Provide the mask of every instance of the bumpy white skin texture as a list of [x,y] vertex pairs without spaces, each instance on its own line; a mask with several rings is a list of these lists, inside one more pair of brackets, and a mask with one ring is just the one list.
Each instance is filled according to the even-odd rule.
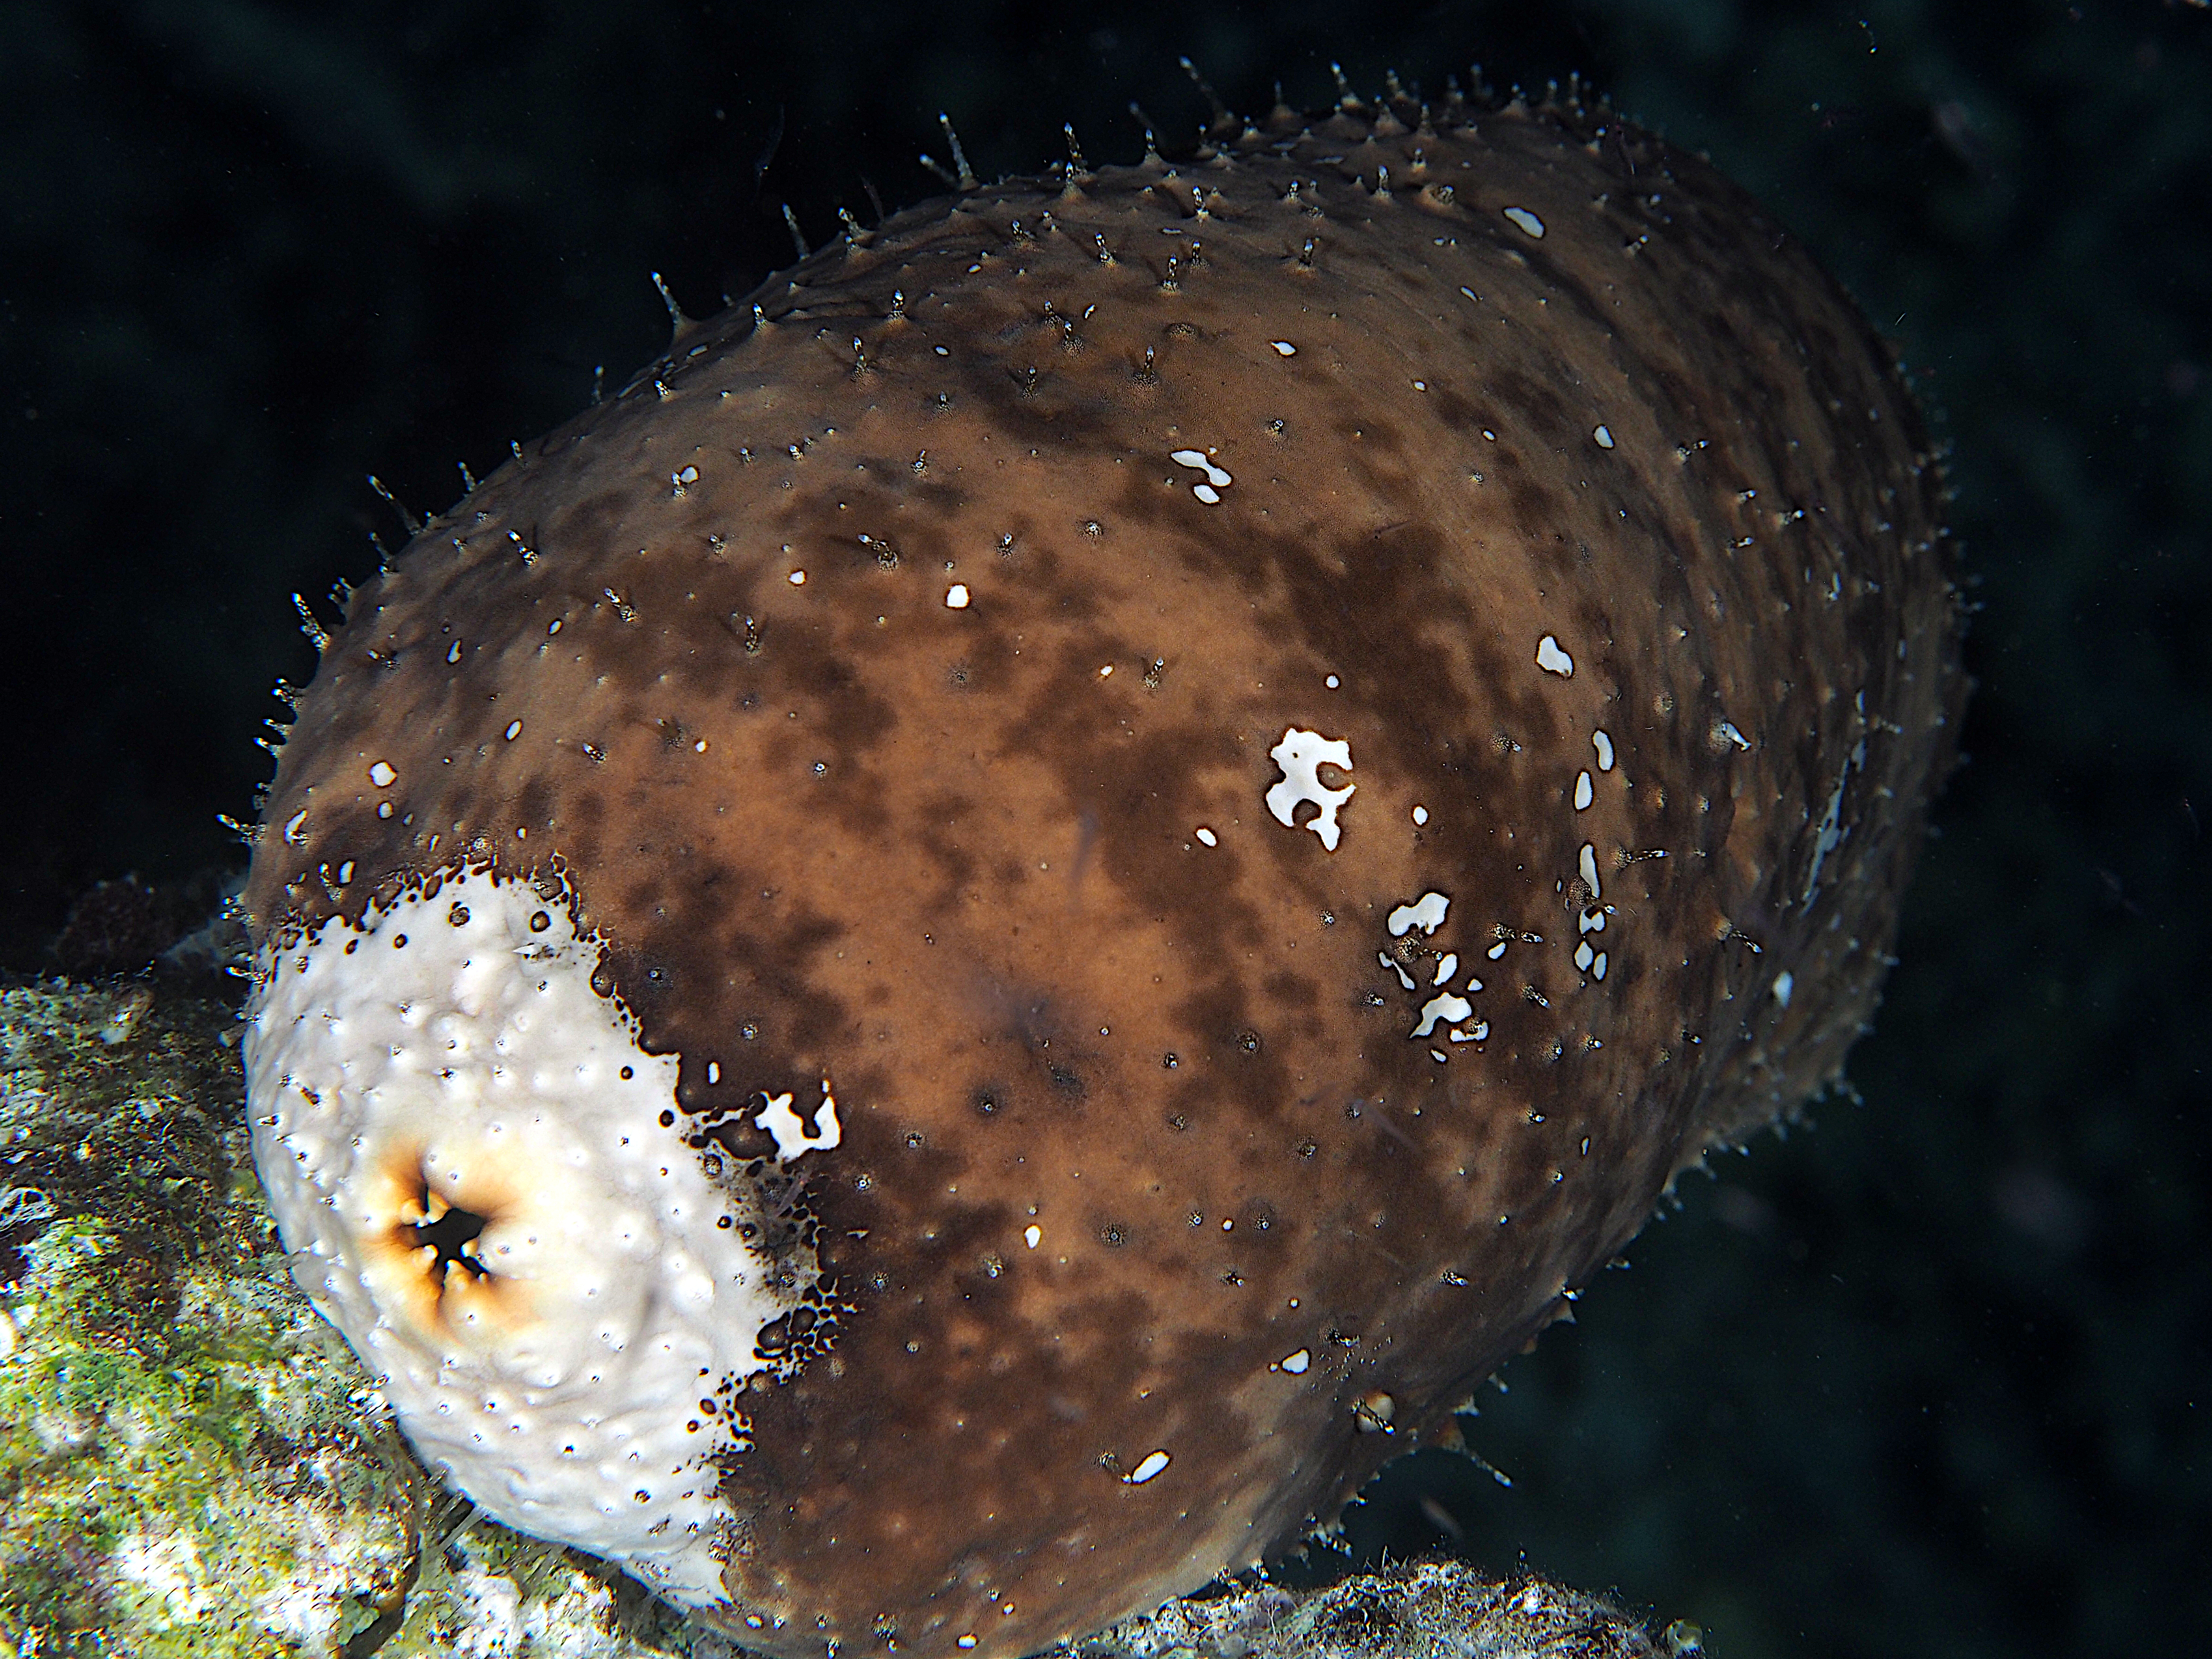
[[[726,1513],[714,1461],[745,1445],[726,1384],[763,1367],[754,1346],[763,1326],[792,1307],[767,1259],[745,1242],[741,1201],[714,1157],[690,1148],[660,1119],[675,1107],[678,1058],[643,1053],[627,1013],[591,986],[600,946],[529,884],[464,871],[368,913],[361,929],[340,920],[264,951],[245,1048],[256,1158],[298,1283],[380,1381],[413,1444],[461,1491],[507,1525],[616,1560],[669,1596],[695,1607],[720,1602]],[[426,1236],[450,1206],[484,1221],[473,1242],[456,1243],[458,1217]]]

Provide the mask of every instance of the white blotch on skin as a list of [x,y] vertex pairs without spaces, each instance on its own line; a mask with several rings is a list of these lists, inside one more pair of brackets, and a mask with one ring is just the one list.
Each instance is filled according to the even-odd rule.
[[1578,811],[1587,810],[1592,804],[1594,798],[1593,781],[1587,769],[1578,772],[1573,796],[1573,806]]
[[1586,842],[1579,850],[1579,873],[1594,902],[1601,896],[1601,893],[1594,845]]
[[1325,678],[1325,684],[1328,689],[1333,690],[1339,689],[1340,685],[1340,678],[1334,674],[1330,674]]
[[1033,1224],[1025,1228],[1023,1235],[1026,1247],[1031,1249],[1038,1249],[1042,1237],[1042,1231],[1040,1227]]
[[1599,446],[1609,451],[1614,447],[1614,440],[1607,425],[1600,424],[1593,429],[1593,437]]
[[1215,847],[1218,842],[1214,832],[1209,827],[1200,826],[1195,830],[1194,834],[1197,840],[1208,848]]
[[1429,818],[1427,809],[1424,805],[1417,805],[1413,807],[1411,813],[1412,820],[1417,826],[1425,825]]
[[1403,938],[1413,927],[1419,926],[1425,935],[1432,936],[1446,918],[1450,902],[1449,896],[1431,890],[1413,903],[1402,904],[1394,908],[1386,920],[1386,927],[1392,938]]
[[1134,1485],[1146,1483],[1159,1474],[1170,1465],[1170,1454],[1164,1449],[1155,1449],[1146,1456],[1124,1479],[1126,1483]]
[[374,786],[379,788],[387,787],[396,781],[396,770],[387,763],[380,759],[368,769],[368,775]]
[[969,588],[963,583],[954,583],[947,590],[945,601],[947,609],[962,610],[968,608],[970,602]]
[[1405,991],[1411,993],[1417,989],[1417,983],[1403,966],[1386,952],[1377,952],[1378,963],[1395,974]]
[[787,579],[790,584],[794,586],[803,586],[806,580],[806,573],[802,568],[791,571]]
[[1270,757],[1283,771],[1285,777],[1269,788],[1264,799],[1272,815],[1285,827],[1297,828],[1296,808],[1309,800],[1319,810],[1307,823],[1328,852],[1336,850],[1341,833],[1336,817],[1339,808],[1355,793],[1356,785],[1346,784],[1340,789],[1327,789],[1320,781],[1318,769],[1323,763],[1347,772],[1353,769],[1348,740],[1330,740],[1318,732],[1287,727],[1281,740],[1270,750]]
[[1794,988],[1794,975],[1785,970],[1778,975],[1772,986],[1772,993],[1776,1000],[1780,1006],[1786,1009],[1790,1005]]
[[1715,729],[1720,736],[1733,744],[1740,750],[1747,751],[1753,747],[1752,743],[1732,721],[1722,720]]
[[523,722],[518,720],[510,723],[504,731],[505,740],[512,741],[520,735],[523,728]]
[[1574,662],[1571,655],[1562,648],[1554,635],[1547,633],[1539,641],[1534,659],[1540,669],[1570,678],[1574,672]]
[[1516,227],[1533,238],[1540,240],[1545,235],[1545,226],[1540,218],[1534,213],[1520,206],[1508,206],[1502,210],[1504,216]]
[[1304,1374],[1310,1364],[1310,1354],[1308,1349],[1302,1347],[1284,1358],[1279,1363],[1281,1370],[1295,1375]]
[[1214,464],[1205,452],[1194,449],[1185,449],[1171,453],[1170,459],[1182,465],[1201,470],[1205,474],[1205,481],[1193,485],[1194,495],[1206,504],[1217,504],[1220,499],[1219,491],[1233,483],[1231,474]]
[[788,1164],[808,1152],[832,1150],[841,1143],[842,1131],[830,1082],[825,1079],[822,1083],[823,1100],[814,1113],[812,1133],[793,1107],[793,1096],[787,1092],[772,1097],[763,1094],[764,1109],[754,1118],[755,1126],[769,1133],[775,1142],[779,1161]]
[[1460,995],[1447,992],[1431,998],[1423,1006],[1421,1023],[1409,1034],[1414,1040],[1430,1036],[1440,1019],[1448,1024],[1454,1024],[1466,1018],[1473,1011],[1472,1004]]
[[1609,734],[1601,729],[1593,731],[1592,740],[1601,773],[1608,773],[1613,769],[1615,759],[1613,744]]
[[1279,340],[1271,343],[1279,354],[1285,357],[1289,357],[1296,355],[1297,348],[1292,343],[1285,340]]

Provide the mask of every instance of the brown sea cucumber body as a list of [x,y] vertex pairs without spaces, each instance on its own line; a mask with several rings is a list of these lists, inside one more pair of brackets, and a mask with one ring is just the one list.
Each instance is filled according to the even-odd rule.
[[[567,893],[647,1051],[680,1057],[679,1120],[755,1170],[792,1170],[816,1293],[763,1343],[798,1346],[738,1392],[744,1433],[711,1472],[729,1512],[719,1620],[768,1651],[1023,1654],[1200,1583],[1310,1529],[1544,1325],[1638,1229],[1674,1173],[1832,1080],[1870,1009],[1961,689],[1936,463],[1890,358],[1831,280],[1711,168],[1597,111],[1389,107],[1247,131],[1193,160],[966,189],[811,258],[483,483],[352,600],[283,753],[246,899],[272,951],[446,870],[488,866]],[[761,1103],[835,1091],[838,1143],[780,1165]]]

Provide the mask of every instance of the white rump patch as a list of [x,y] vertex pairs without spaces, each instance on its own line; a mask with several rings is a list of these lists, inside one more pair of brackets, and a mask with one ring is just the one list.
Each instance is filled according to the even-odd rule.
[[[765,1202],[718,1153],[689,1146],[677,1095],[680,1056],[645,1051],[631,1016],[592,985],[602,945],[578,930],[570,902],[479,870],[415,886],[353,924],[340,917],[263,949],[244,1047],[255,1158],[297,1282],[375,1375],[415,1448],[487,1512],[510,1527],[611,1559],[672,1599],[693,1607],[725,1604],[720,1573],[732,1519],[719,1498],[721,1461],[748,1449],[734,1413],[699,1406],[767,1364],[755,1346],[764,1327],[800,1304],[739,1224]],[[836,1144],[836,1120],[827,1094],[805,1151]]]
[[1347,772],[1353,768],[1348,740],[1331,740],[1315,732],[1287,727],[1282,738],[1269,752],[1285,776],[1267,791],[1264,800],[1273,816],[1285,827],[1298,827],[1295,811],[1301,803],[1312,802],[1318,810],[1306,824],[1319,837],[1325,849],[1333,853],[1340,843],[1340,830],[1336,818],[1338,809],[1353,795],[1357,786],[1347,784],[1340,789],[1328,789],[1321,783],[1317,770],[1323,763]]

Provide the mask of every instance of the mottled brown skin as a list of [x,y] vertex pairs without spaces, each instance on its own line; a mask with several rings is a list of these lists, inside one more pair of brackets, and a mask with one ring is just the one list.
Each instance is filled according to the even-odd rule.
[[[657,1051],[680,1051],[685,1109],[726,1112],[835,1079],[845,1142],[803,1163],[842,1313],[825,1354],[746,1396],[756,1448],[732,1462],[733,1630],[767,1650],[1024,1653],[1198,1584],[1311,1528],[1534,1335],[1637,1230],[1674,1174],[1830,1081],[1869,1011],[1961,690],[1936,464],[1891,359],[1834,284],[1735,187],[1601,111],[1451,106],[1274,123],[1194,160],[965,190],[813,257],[487,481],[354,599],[283,756],[247,897],[260,933],[343,912],[465,855],[567,880],[611,943],[605,972]],[[1454,949],[1491,1036],[1436,1060],[1382,951],[1388,912],[1434,888],[1453,908],[1413,969]],[[1349,740],[1355,761],[1338,851],[1267,815],[1271,747],[1291,725]],[[1594,842],[1609,917],[1603,982],[1575,969],[1582,842]],[[1235,479],[1209,507],[1170,451],[1205,448]],[[1571,679],[1535,665],[1547,632],[1574,656]],[[1816,863],[1820,825],[1840,779],[1836,842]],[[1155,1448],[1173,1462],[1143,1485],[1123,1480]],[[1591,767],[1600,726],[1620,764]]]

